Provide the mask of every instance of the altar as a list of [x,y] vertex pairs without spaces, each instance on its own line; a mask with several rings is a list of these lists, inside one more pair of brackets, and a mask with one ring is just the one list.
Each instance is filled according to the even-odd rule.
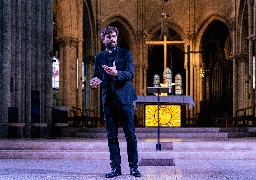
[[[167,96],[160,96],[160,101],[159,116],[160,126],[163,127],[180,127],[181,125],[181,120],[185,118],[186,118],[186,110],[187,108],[191,109],[193,107],[194,103],[193,99],[191,96],[179,95],[169,95]],[[149,95],[147,96],[138,96],[138,99],[135,101],[136,105],[136,117],[138,121],[138,123],[137,121],[138,126],[149,127],[154,127],[158,126],[158,97],[153,95]]]
[[[168,13],[164,12],[162,13],[163,19],[161,29],[161,35],[160,39],[164,39],[159,41],[146,40],[146,44],[156,46],[162,45],[164,49],[164,60],[162,84],[160,81],[161,79],[159,74],[155,74],[153,78],[153,87],[147,87],[148,96],[138,96],[138,98],[135,102],[136,112],[135,111],[136,119],[136,126],[149,127],[154,127],[158,126],[158,135],[160,127],[180,127],[182,119],[186,119],[186,113],[188,108],[191,109],[194,104],[193,98],[190,96],[183,95],[183,87],[181,87],[186,85],[182,80],[182,73],[176,73],[175,78],[175,82],[173,82],[172,75],[172,62],[171,67],[167,67],[167,45],[182,45],[186,42],[177,40],[173,41],[168,40],[169,33],[168,20]],[[158,148],[161,149],[161,147]]]

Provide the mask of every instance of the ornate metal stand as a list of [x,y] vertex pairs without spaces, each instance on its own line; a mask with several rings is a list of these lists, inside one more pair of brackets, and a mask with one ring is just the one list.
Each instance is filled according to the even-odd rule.
[[158,138],[157,136],[158,141],[156,145],[156,151],[161,151],[160,136],[160,118],[159,114],[160,110],[160,94],[163,93],[167,93],[169,92],[169,88],[165,87],[147,87],[147,92],[150,93],[157,93],[158,97],[157,100],[158,98],[157,104],[158,102],[158,134],[157,132]]

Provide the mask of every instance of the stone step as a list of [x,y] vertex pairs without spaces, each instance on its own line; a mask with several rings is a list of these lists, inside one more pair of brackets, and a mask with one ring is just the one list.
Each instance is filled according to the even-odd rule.
[[[193,139],[195,140],[187,139],[163,139],[160,143],[162,147],[162,151],[156,151],[157,139],[138,139],[138,149],[140,158],[159,158],[164,159],[168,158],[193,159],[201,158],[206,159],[251,159],[256,160],[256,141],[249,139],[243,138],[241,139],[225,139],[221,141],[219,140]],[[62,139],[58,140],[0,140],[0,159],[15,159],[17,158],[22,159],[109,159],[109,153],[106,139],[74,139],[66,140]],[[120,149],[123,158],[127,158],[126,147],[126,140],[120,140]]]
[[[222,138],[220,139],[225,138],[248,137],[255,137],[256,135],[256,129],[253,127],[247,128],[249,127],[244,127],[218,128],[214,127],[208,128],[175,128],[161,127],[160,130],[160,137],[165,138]],[[92,138],[106,138],[105,128],[64,128],[61,133],[63,138],[64,137],[71,137]],[[145,128],[136,128],[136,134],[138,138],[154,138],[158,136],[158,128],[156,127],[149,127]],[[119,136],[120,138],[124,138],[123,129],[119,127],[118,132],[119,130]]]
[[[173,128],[161,127],[160,130],[160,137],[165,138],[227,138],[231,132],[229,131],[224,132],[220,132],[220,128]],[[63,137],[73,137],[92,138],[106,138],[105,128],[89,128],[71,129],[67,128],[62,130]],[[146,128],[136,128],[136,134],[138,138],[153,138],[158,137],[158,128],[156,127],[150,127]],[[124,138],[125,136],[122,128],[118,128],[120,138]],[[233,137],[238,137],[236,132],[236,135],[231,136]]]
[[[185,127],[179,128],[181,127],[160,127],[160,131],[162,132],[175,133],[197,133],[201,132],[210,133],[219,133],[221,129],[221,128],[210,127],[208,128],[202,128],[192,127],[194,128]],[[158,127],[153,127],[139,128],[140,127],[136,128],[136,132],[139,133],[143,133],[148,132],[146,133],[156,132],[158,131]],[[79,128],[81,129],[77,129],[77,130],[85,132],[94,132],[103,133],[105,132],[105,128]],[[123,130],[122,128],[118,128],[119,133],[120,132],[123,132]]]
[[[43,150],[56,151],[108,151],[108,147],[107,140],[90,139],[90,140],[77,139],[73,141],[71,140],[8,140],[1,140],[0,150],[6,150],[15,151],[26,150],[39,151]],[[251,150],[256,151],[256,142],[253,142],[246,139],[236,140],[229,140],[218,141],[210,140],[206,141],[205,139],[186,140],[182,139],[161,139],[160,143],[162,147],[162,150],[181,151],[227,151],[249,151]],[[138,147],[139,151],[154,151],[157,143],[157,139],[138,139]],[[120,140],[119,144],[121,151],[126,151],[126,140]]]
[[[160,132],[160,137],[163,138],[228,138],[228,133],[225,132],[221,133],[210,133],[212,132],[206,133],[200,133],[202,132],[197,133],[195,132],[191,133],[187,133],[169,132]],[[75,137],[86,138],[101,138],[106,137],[106,134],[104,133],[99,133],[89,132],[91,133],[85,132],[76,132]],[[137,132],[136,134],[137,138],[154,138],[158,137],[158,133],[156,132]],[[123,132],[119,132],[119,135],[117,135],[121,138],[125,138],[125,134]]]
[[[157,135],[158,128],[136,128],[136,133],[138,140],[138,149],[140,158],[177,158],[196,159],[200,158],[207,159],[256,159],[256,142],[254,139],[246,138],[238,138],[234,139],[228,137],[241,137],[248,136],[248,133],[255,133],[255,128],[246,129],[248,128],[160,128],[160,143],[162,147],[162,151],[156,151],[156,147],[158,134]],[[0,158],[11,158],[34,159],[109,159],[109,155],[105,128],[73,128],[64,130],[72,135],[72,138],[50,139],[4,139],[0,140]],[[119,128],[119,138],[122,157],[127,158],[125,137],[122,128]]]
[[[224,151],[170,151],[157,151],[153,150],[155,151],[149,152],[139,151],[139,159],[192,159],[190,160],[197,159],[210,159],[215,160],[219,159],[238,160],[256,160],[256,155],[255,151],[245,151],[241,150],[237,151],[232,151],[228,150]],[[90,151],[76,151],[68,150],[70,151],[50,150],[42,150],[38,151],[30,150],[0,150],[0,159],[78,159],[95,160],[99,160],[103,159],[108,160],[109,158],[109,152],[105,151],[104,152]],[[122,159],[127,159],[127,153],[121,150]]]

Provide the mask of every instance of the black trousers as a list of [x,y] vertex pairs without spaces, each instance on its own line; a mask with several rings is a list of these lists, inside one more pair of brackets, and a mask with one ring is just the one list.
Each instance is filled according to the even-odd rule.
[[123,131],[124,131],[127,143],[127,150],[129,166],[131,168],[137,168],[138,166],[138,160],[137,141],[135,133],[134,116],[134,108],[133,104],[128,104],[124,105],[119,103],[117,104],[113,104],[112,102],[112,105],[108,105],[104,106],[104,116],[106,128],[106,133],[107,133],[110,156],[111,163],[110,164],[112,169],[119,168],[120,168],[121,160],[119,144],[118,137],[118,123],[119,125],[118,119],[120,118],[123,124]]

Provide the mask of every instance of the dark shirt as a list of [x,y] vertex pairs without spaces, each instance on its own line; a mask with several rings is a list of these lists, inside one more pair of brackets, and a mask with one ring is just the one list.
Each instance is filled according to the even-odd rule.
[[[115,51],[114,51],[111,53],[109,53],[106,49],[106,65],[110,67],[113,67],[113,63],[115,60]],[[114,76],[107,74],[107,84],[108,84],[107,88],[107,92],[109,93],[113,93],[114,91]]]
[[[105,50],[96,55],[95,58],[94,73],[92,77],[97,77],[101,79],[102,81],[102,100],[103,106],[105,106],[107,102],[107,98],[108,99],[112,102],[111,97],[109,97],[109,92],[114,91],[114,95],[117,97],[118,101],[122,104],[129,104],[133,102],[133,101],[137,99],[136,93],[132,83],[133,75],[134,77],[134,65],[131,51],[129,50],[117,47],[115,51],[107,57],[107,51]],[[118,76],[112,76],[112,77],[107,74],[102,67],[102,65],[109,65],[111,68],[113,65],[113,61],[115,61],[116,68],[118,71]],[[110,96],[112,95],[111,93]]]
[[[107,86],[106,103],[109,105],[116,105],[120,103],[120,101],[119,101],[114,89],[114,83],[115,79],[113,78],[116,78],[112,75],[107,74]],[[110,54],[106,49],[106,65],[110,67],[113,67],[113,63],[115,60],[116,52],[114,49]]]

